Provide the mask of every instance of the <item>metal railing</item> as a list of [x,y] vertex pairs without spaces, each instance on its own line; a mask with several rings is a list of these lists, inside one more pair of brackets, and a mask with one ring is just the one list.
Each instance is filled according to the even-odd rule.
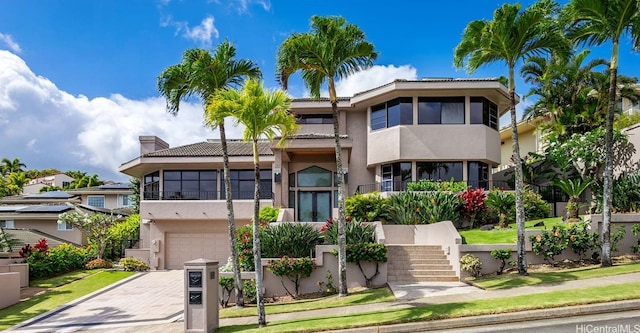
[[[225,192],[221,191],[151,191],[143,193],[143,200],[225,200],[226,198]],[[254,200],[254,191],[232,191],[232,198],[235,200]],[[275,195],[271,192],[261,191],[260,195],[260,199],[273,199]]]
[[[400,188],[400,186],[394,186],[393,182],[389,181],[380,183],[380,182],[369,184],[358,185],[356,192],[362,194],[378,191],[379,192],[404,191],[407,188]],[[514,183],[509,181],[465,181],[468,186],[472,188],[483,188],[487,190],[498,188],[504,190],[514,190]],[[408,184],[412,182],[408,182],[404,184]]]

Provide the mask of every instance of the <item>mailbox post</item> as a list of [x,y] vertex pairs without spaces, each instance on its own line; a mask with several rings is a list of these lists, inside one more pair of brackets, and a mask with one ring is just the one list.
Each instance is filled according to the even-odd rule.
[[219,327],[218,290],[218,262],[201,258],[190,261],[184,263],[184,314],[185,332],[190,333],[208,333],[213,332]]

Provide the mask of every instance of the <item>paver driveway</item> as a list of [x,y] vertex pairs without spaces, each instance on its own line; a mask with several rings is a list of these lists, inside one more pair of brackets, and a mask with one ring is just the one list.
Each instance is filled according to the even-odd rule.
[[25,322],[9,330],[11,332],[70,332],[95,328],[104,328],[156,324],[173,322],[181,318],[184,310],[183,292],[183,270],[171,270],[169,271],[157,271],[137,274],[130,278],[103,289]]

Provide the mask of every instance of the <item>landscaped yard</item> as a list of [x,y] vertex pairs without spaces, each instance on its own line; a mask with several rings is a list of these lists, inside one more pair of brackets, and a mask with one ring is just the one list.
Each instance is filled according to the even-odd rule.
[[[484,231],[477,228],[476,229],[464,230],[459,231],[460,234],[463,240],[463,244],[516,244],[517,237],[516,232],[516,227],[515,223],[509,225],[510,229],[503,229],[497,228],[492,230]],[[550,218],[537,220],[533,220],[525,222],[525,228],[528,230],[551,229],[554,225],[563,224],[561,216]],[[544,226],[535,227],[533,226],[539,222],[543,222]]]
[[0,310],[0,330],[5,330],[24,321],[46,312],[54,309],[60,306],[135,274],[134,272],[116,271],[106,271],[100,270],[86,271],[82,270],[69,273],[53,278],[33,281],[30,285],[31,287],[52,288],[45,292],[6,308]]

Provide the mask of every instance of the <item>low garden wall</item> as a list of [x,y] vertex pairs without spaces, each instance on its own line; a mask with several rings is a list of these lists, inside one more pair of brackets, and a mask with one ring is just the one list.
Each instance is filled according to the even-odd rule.
[[[631,245],[637,245],[638,236],[633,236],[632,229],[634,224],[640,224],[640,214],[612,214],[610,230],[612,235],[618,228],[623,228],[625,232],[624,236],[617,245],[618,251],[616,252],[612,252],[612,256],[616,256],[631,253]],[[592,230],[602,231],[602,214],[586,216],[585,219],[591,219]]]
[[20,286],[21,274],[17,272],[11,272],[9,273],[0,273],[0,309],[10,306],[19,302],[20,300]]
[[125,249],[125,257],[131,257],[136,258],[142,261],[148,265],[150,266],[150,249]]
[[16,272],[20,274],[20,283],[19,287],[25,288],[29,286],[29,268],[28,264],[24,263],[25,264],[16,264],[0,265],[0,273],[11,273]]

